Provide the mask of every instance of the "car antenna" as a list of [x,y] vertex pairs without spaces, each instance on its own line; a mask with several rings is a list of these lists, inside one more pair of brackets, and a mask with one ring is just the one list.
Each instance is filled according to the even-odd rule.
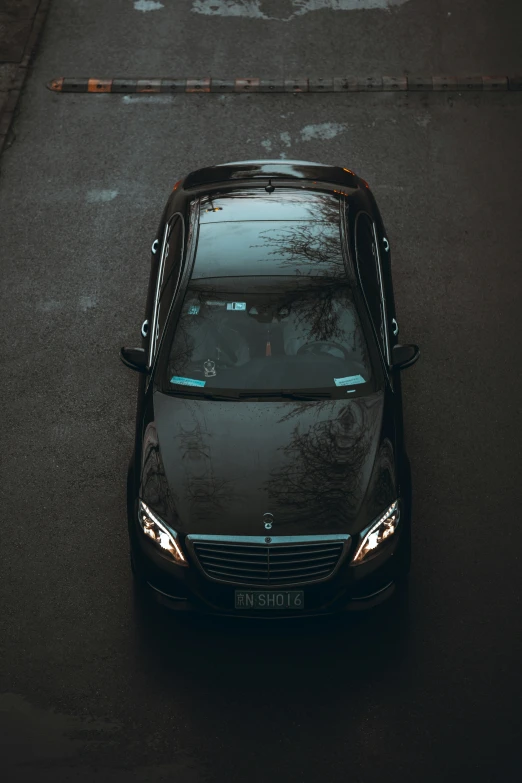
[[270,193],[274,192],[275,188],[271,183],[271,179],[270,178],[268,184],[265,188],[266,192]]

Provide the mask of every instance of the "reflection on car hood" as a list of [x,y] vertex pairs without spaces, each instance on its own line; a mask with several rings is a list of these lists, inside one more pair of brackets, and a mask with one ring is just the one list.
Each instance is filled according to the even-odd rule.
[[273,513],[274,522],[271,535],[290,535],[348,533],[358,532],[395,499],[396,484],[392,441],[382,436],[384,397],[383,392],[350,400],[330,399],[318,402],[223,402],[172,397],[157,392],[154,396],[154,419],[145,430],[140,495],[179,532],[236,535],[265,535],[262,517],[265,512]]

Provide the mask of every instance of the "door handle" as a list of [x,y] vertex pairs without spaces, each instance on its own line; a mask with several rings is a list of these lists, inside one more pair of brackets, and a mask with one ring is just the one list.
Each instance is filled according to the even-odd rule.
[[141,328],[141,334],[145,339],[148,335],[149,320],[145,320],[142,325]]
[[399,326],[395,318],[392,318],[393,332],[393,333],[396,338],[399,332]]
[[152,253],[155,254],[156,254],[159,243],[159,241],[157,238],[153,243],[151,249]]

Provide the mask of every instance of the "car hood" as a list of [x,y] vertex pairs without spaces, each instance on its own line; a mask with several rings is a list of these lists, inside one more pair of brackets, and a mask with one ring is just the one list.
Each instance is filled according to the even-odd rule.
[[141,497],[175,529],[181,533],[244,535],[261,535],[265,533],[263,514],[270,512],[274,518],[271,536],[359,532],[396,498],[396,480],[393,441],[385,424],[385,396],[382,392],[350,400],[330,400],[315,402],[235,402],[185,399],[155,392],[153,402],[153,419],[145,429],[142,456]]

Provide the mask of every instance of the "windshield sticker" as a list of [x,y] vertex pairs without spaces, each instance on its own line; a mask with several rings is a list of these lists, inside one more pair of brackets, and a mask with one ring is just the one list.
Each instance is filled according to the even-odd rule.
[[170,381],[170,383],[175,384],[188,386],[205,387],[206,381],[197,380],[178,376],[173,376]]
[[334,378],[335,386],[348,386],[365,383],[365,379],[360,375],[356,375],[352,376],[348,376],[343,378]]
[[207,305],[212,306],[224,306],[225,304],[226,303],[222,301],[208,300],[206,302]]
[[244,302],[228,302],[227,305],[227,310],[236,310],[245,311],[246,309],[246,303]]
[[205,377],[212,377],[216,376],[215,362],[212,360],[208,359],[203,363]]
[[188,310],[188,314],[195,315],[199,313],[200,307],[199,305],[191,305]]
[[248,312],[250,314],[258,314],[258,312],[259,312],[257,308],[253,306],[253,307],[250,308]]

